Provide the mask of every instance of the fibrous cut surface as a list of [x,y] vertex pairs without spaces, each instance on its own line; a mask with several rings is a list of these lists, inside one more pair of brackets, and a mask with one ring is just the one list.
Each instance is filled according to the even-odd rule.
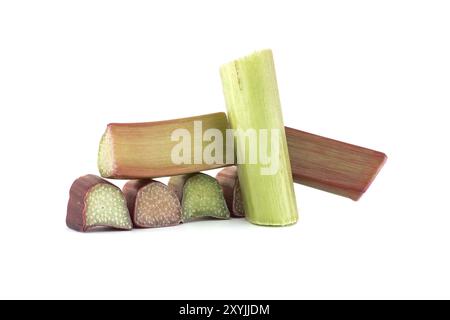
[[183,198],[182,202],[183,220],[189,220],[204,217],[211,217],[224,219],[228,219],[230,215],[221,188],[216,179],[208,175],[202,174],[196,174],[189,178],[186,182],[183,189]]
[[101,226],[107,226],[127,230],[132,228],[132,224],[124,196],[120,190],[114,186],[106,184],[98,184],[91,189],[86,199],[86,227]]
[[181,207],[180,202],[176,195],[167,188],[164,184],[157,182],[153,182],[142,188],[140,190],[136,199],[135,218],[138,225],[148,227],[160,227],[176,225],[181,222]]
[[109,176],[113,172],[114,164],[113,148],[112,139],[110,135],[110,131],[108,129],[102,137],[100,142],[98,156],[98,165],[99,171],[102,176]]

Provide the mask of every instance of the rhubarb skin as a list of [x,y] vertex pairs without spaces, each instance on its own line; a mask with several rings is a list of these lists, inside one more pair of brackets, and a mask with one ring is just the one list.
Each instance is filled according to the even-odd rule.
[[[201,121],[202,125],[202,136],[198,138],[202,143],[202,150],[211,142],[203,141],[203,133],[209,129],[218,129],[224,138],[228,123],[225,113],[221,112],[193,117],[156,122],[120,124],[116,123],[109,124],[100,142],[98,157],[98,168],[102,177],[114,179],[144,179],[179,175],[218,168],[226,166],[223,162],[208,164],[202,161],[196,164],[194,155],[195,145],[194,122]],[[173,149],[181,141],[172,141],[172,133],[178,129],[185,129],[190,133],[191,141],[191,164],[177,164],[172,162],[171,153]],[[225,162],[226,149],[224,145],[222,150]]]
[[387,157],[384,153],[335,140],[287,127],[285,127],[294,182],[349,198],[356,201],[365,193],[383,166],[387,159]]
[[126,225],[122,227],[118,226],[106,225],[96,224],[98,225],[89,225],[87,221],[88,198],[92,190],[98,186],[105,185],[115,189],[121,193],[120,189],[107,181],[95,175],[88,175],[78,178],[71,186],[67,210],[66,223],[69,228],[81,232],[85,232],[95,227],[108,227],[125,230],[132,230],[131,220],[128,215],[128,211],[125,205],[125,198],[124,201],[124,209],[128,218]]

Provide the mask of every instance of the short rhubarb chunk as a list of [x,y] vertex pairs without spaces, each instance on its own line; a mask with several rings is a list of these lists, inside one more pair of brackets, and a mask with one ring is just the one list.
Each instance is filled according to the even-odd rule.
[[181,223],[181,205],[179,199],[173,191],[169,190],[167,186],[160,182],[152,180],[134,180],[126,183],[123,189],[134,226],[142,228],[146,228],[165,227],[177,225]]
[[215,178],[205,174],[198,173],[190,176],[187,179],[182,177],[172,177],[169,186],[172,190],[182,190],[182,209],[183,221],[187,221],[195,219],[209,217],[221,219],[229,219],[230,213],[228,209],[220,186]]
[[195,174],[185,174],[183,175],[179,175],[170,177],[168,184],[168,188],[173,192],[175,193],[181,203],[183,196],[183,189],[185,184],[187,180]]
[[129,213],[124,196],[120,189],[102,178],[92,175],[86,175],[76,180],[72,185],[68,205],[66,222],[68,227],[77,231],[84,232],[95,227],[109,227],[117,229],[128,230],[132,229],[132,225]]
[[237,170],[238,169],[234,166],[223,168],[217,175],[216,178],[219,184],[222,188],[225,199],[229,210],[234,217],[243,217],[245,216],[240,187],[238,177]]

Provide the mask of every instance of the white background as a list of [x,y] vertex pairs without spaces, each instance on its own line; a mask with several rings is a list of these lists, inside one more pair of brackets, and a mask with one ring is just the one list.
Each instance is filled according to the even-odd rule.
[[[450,298],[449,118],[450,96],[450,3],[446,1],[180,1],[2,1],[0,5],[0,133],[1,141],[0,298],[345,298]],[[383,151],[390,159],[366,195],[358,203],[296,184],[295,189],[302,218],[296,226],[281,228],[256,227],[242,220],[196,222],[166,229],[120,232],[76,233],[64,226],[69,187],[80,174],[95,173],[98,141],[108,122],[154,121],[225,110],[218,68],[221,64],[263,48],[273,49],[286,125]]]

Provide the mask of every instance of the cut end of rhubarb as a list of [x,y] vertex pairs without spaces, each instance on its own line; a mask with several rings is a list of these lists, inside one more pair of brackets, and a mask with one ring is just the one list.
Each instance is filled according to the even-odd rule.
[[216,179],[206,174],[195,174],[187,180],[184,186],[183,191],[182,206],[183,220],[187,221],[198,218],[209,217],[224,219],[229,219],[230,215],[221,188]]
[[136,221],[139,226],[158,227],[171,226],[181,224],[181,207],[180,202],[175,194],[169,190],[165,185],[159,182],[154,182],[142,188],[138,194],[136,202]]
[[360,194],[356,194],[353,200],[358,201],[362,196],[369,188],[381,170],[384,166],[388,158],[387,155],[381,152],[376,151],[376,155],[377,161],[373,166],[373,171],[371,175],[369,177],[365,186],[362,190]]
[[124,196],[120,189],[105,180],[93,175],[87,175],[76,180],[71,187],[66,221],[69,228],[83,232],[96,227],[109,227],[117,229],[128,230],[132,229],[132,225],[131,220]]
[[113,148],[112,139],[110,134],[109,127],[102,137],[100,142],[98,154],[98,167],[101,177],[109,177],[113,175],[114,169],[114,161]]
[[138,227],[145,228],[164,227],[177,225],[181,223],[181,205],[179,200],[173,191],[169,190],[169,188],[161,182],[151,180],[149,181],[129,181],[124,187],[124,192],[128,202],[133,201],[133,203],[128,203],[133,220],[134,225]]
[[126,204],[126,202],[122,193],[117,187],[106,184],[99,184],[91,189],[86,199],[86,225],[88,228],[96,226],[107,226],[119,229],[123,229],[127,230],[132,228],[131,222]]
[[246,55],[231,61],[222,65],[221,67],[221,71],[224,70],[224,73],[226,73],[225,69],[229,67],[233,68],[237,68],[236,65],[238,63],[246,64],[251,64],[258,63],[260,58],[261,59],[268,59],[273,60],[273,54],[271,49],[261,49],[263,50],[258,50]]

